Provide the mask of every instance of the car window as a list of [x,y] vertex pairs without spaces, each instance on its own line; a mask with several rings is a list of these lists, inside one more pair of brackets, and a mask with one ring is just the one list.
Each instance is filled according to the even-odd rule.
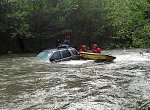
[[50,59],[51,61],[54,60],[54,61],[57,60],[61,59],[61,56],[59,51],[57,52],[55,52]]
[[75,55],[78,55],[77,51],[74,49],[70,51]]
[[63,50],[62,53],[62,57],[65,58],[72,56],[71,55],[69,51],[67,50]]
[[50,55],[52,54],[52,52],[42,51],[44,52],[40,52],[37,56],[37,58],[44,60],[48,60]]

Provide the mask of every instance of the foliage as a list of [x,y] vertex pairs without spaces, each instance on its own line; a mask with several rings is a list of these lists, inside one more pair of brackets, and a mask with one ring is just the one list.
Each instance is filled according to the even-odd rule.
[[148,1],[144,0],[123,0],[119,2],[117,0],[113,0],[110,2],[105,6],[104,7],[107,14],[107,16],[110,20],[116,32],[116,35],[113,37],[116,39],[124,39],[125,45],[128,40],[132,40],[131,45],[135,47],[150,47],[150,14],[149,16],[150,10],[150,5]]
[[0,24],[0,32],[10,36],[15,36],[13,35],[19,34],[21,35],[26,34],[26,36],[28,36],[32,33],[29,32],[29,23],[28,25],[29,20],[27,18],[30,12],[28,5],[24,0],[8,0],[4,1],[5,0],[1,1],[0,6],[1,10],[0,17],[1,15],[0,20],[1,18],[0,22],[1,26]]
[[[91,40],[91,36],[94,41],[95,42],[115,48],[132,46],[137,47],[150,47],[150,4],[149,0],[0,0],[0,32],[1,36],[9,36],[13,37],[18,35],[28,37],[50,37],[63,36],[68,34],[71,35],[76,43],[81,43],[82,39],[85,43]],[[81,38],[85,35],[87,40]]]

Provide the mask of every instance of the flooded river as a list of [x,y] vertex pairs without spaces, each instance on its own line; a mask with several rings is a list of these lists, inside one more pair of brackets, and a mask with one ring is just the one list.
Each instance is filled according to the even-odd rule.
[[139,49],[132,49],[128,50],[114,50],[106,52],[111,54],[117,58],[111,63],[104,62],[100,63],[95,63],[92,61],[74,61],[57,63],[41,62],[36,59],[36,54],[15,54],[1,55],[0,58],[0,110],[50,110],[144,110],[142,109],[148,110],[150,106],[150,54],[147,50]]

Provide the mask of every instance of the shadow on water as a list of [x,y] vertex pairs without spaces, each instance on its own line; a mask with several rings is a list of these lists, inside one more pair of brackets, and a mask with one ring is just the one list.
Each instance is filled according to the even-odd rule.
[[67,62],[55,63],[43,62],[39,61],[35,58],[35,54],[23,54],[0,56],[0,109],[6,109],[17,110],[26,109],[30,110],[35,109],[70,110],[128,110],[149,109],[150,105],[148,102],[150,101],[150,54],[144,50],[140,49],[134,49],[132,50],[119,50],[105,51],[105,53],[111,52],[116,58],[113,63],[98,63],[88,62],[84,63],[80,61],[81,62]]

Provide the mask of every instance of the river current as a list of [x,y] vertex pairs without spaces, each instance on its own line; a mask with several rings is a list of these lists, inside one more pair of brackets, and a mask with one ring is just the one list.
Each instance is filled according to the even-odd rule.
[[14,54],[0,55],[0,110],[64,110],[141,110],[145,109],[146,110],[150,109],[150,54],[148,50],[140,49],[130,49],[128,50],[117,50],[105,51],[106,53],[110,53],[117,58],[112,63],[106,62],[96,63],[90,60],[84,61],[74,61],[55,63],[43,62],[36,59],[36,54]]

